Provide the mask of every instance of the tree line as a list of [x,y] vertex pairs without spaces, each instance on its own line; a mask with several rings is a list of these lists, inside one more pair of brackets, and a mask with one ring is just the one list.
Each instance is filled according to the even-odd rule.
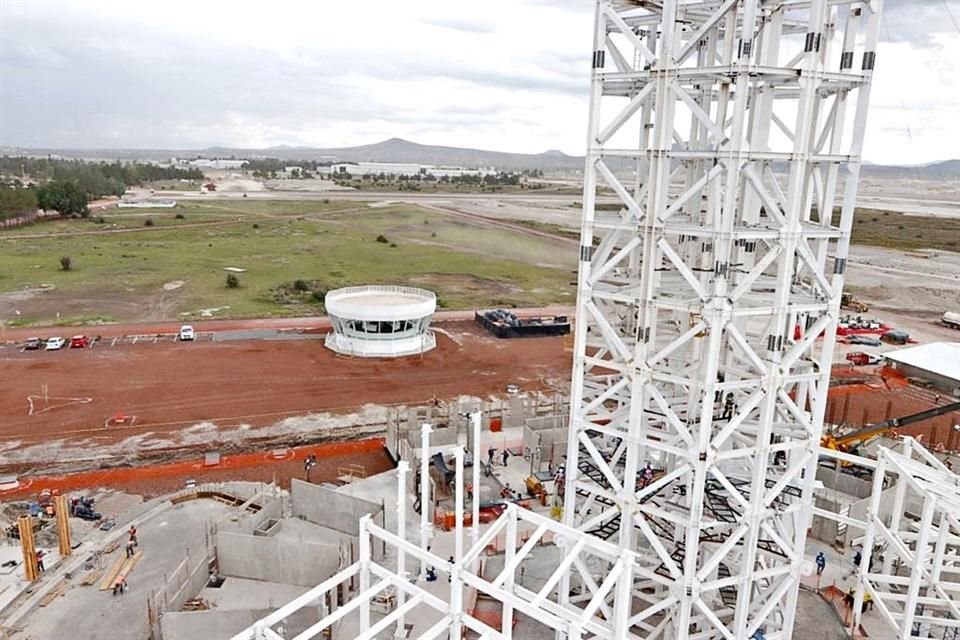
[[150,163],[93,162],[47,158],[33,158],[21,156],[1,156],[0,161],[0,175],[7,177],[0,182],[0,220],[16,217],[39,208],[58,211],[62,214],[87,216],[87,201],[110,195],[120,196],[130,187],[158,180],[186,179],[203,180],[203,173],[197,168],[166,167]]

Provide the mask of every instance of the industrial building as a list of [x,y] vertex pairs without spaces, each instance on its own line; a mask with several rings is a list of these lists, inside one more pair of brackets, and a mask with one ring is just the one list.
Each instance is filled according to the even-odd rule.
[[217,159],[199,158],[193,160],[185,161],[181,161],[181,163],[191,167],[202,169],[227,170],[240,170],[247,161],[242,159]]
[[885,360],[905,377],[917,379],[949,395],[960,397],[960,342],[937,342],[897,350],[882,354]]
[[497,173],[496,169],[471,169],[460,167],[439,167],[427,164],[407,163],[359,162],[355,163],[338,163],[329,167],[331,177],[348,174],[354,177],[359,177],[365,175],[408,176],[431,176],[435,178],[447,177],[478,176]]

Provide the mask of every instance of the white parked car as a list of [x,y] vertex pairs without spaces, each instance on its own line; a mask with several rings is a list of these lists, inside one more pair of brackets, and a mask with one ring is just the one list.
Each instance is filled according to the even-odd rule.
[[194,328],[190,325],[184,325],[180,328],[178,336],[179,340],[184,341],[192,341],[195,339],[195,335]]
[[66,344],[66,340],[62,337],[51,337],[46,341],[45,350],[60,350]]

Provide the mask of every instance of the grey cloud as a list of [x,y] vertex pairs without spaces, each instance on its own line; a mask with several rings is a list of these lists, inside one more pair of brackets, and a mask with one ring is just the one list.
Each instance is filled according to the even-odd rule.
[[0,144],[32,146],[199,146],[228,142],[218,138],[230,125],[223,122],[230,114],[268,130],[295,132],[310,123],[361,123],[376,119],[408,126],[420,122],[462,126],[493,125],[507,107],[498,103],[438,104],[430,113],[396,106],[391,94],[397,80],[451,79],[489,88],[587,96],[587,74],[581,69],[564,66],[565,59],[545,56],[524,62],[538,71],[490,68],[484,62],[429,55],[386,56],[381,52],[347,53],[334,50],[309,50],[290,57],[249,47],[227,47],[174,34],[151,32],[148,26],[119,28],[112,39],[103,40],[84,17],[66,15],[74,24],[61,29],[60,38],[48,38],[49,25],[39,18],[27,18],[0,30],[0,69],[4,75],[4,98],[0,107]]

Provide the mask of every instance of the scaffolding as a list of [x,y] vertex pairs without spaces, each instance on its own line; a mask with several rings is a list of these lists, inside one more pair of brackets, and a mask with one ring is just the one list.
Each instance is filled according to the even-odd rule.
[[[809,0],[774,2],[726,0],[644,2],[597,2],[584,191],[564,523],[638,554],[627,604],[613,600],[614,622],[646,638],[791,638],[850,235],[877,38],[880,2]],[[579,593],[578,577],[567,574],[560,583],[560,594]],[[563,605],[581,606],[583,596],[562,596]]]

